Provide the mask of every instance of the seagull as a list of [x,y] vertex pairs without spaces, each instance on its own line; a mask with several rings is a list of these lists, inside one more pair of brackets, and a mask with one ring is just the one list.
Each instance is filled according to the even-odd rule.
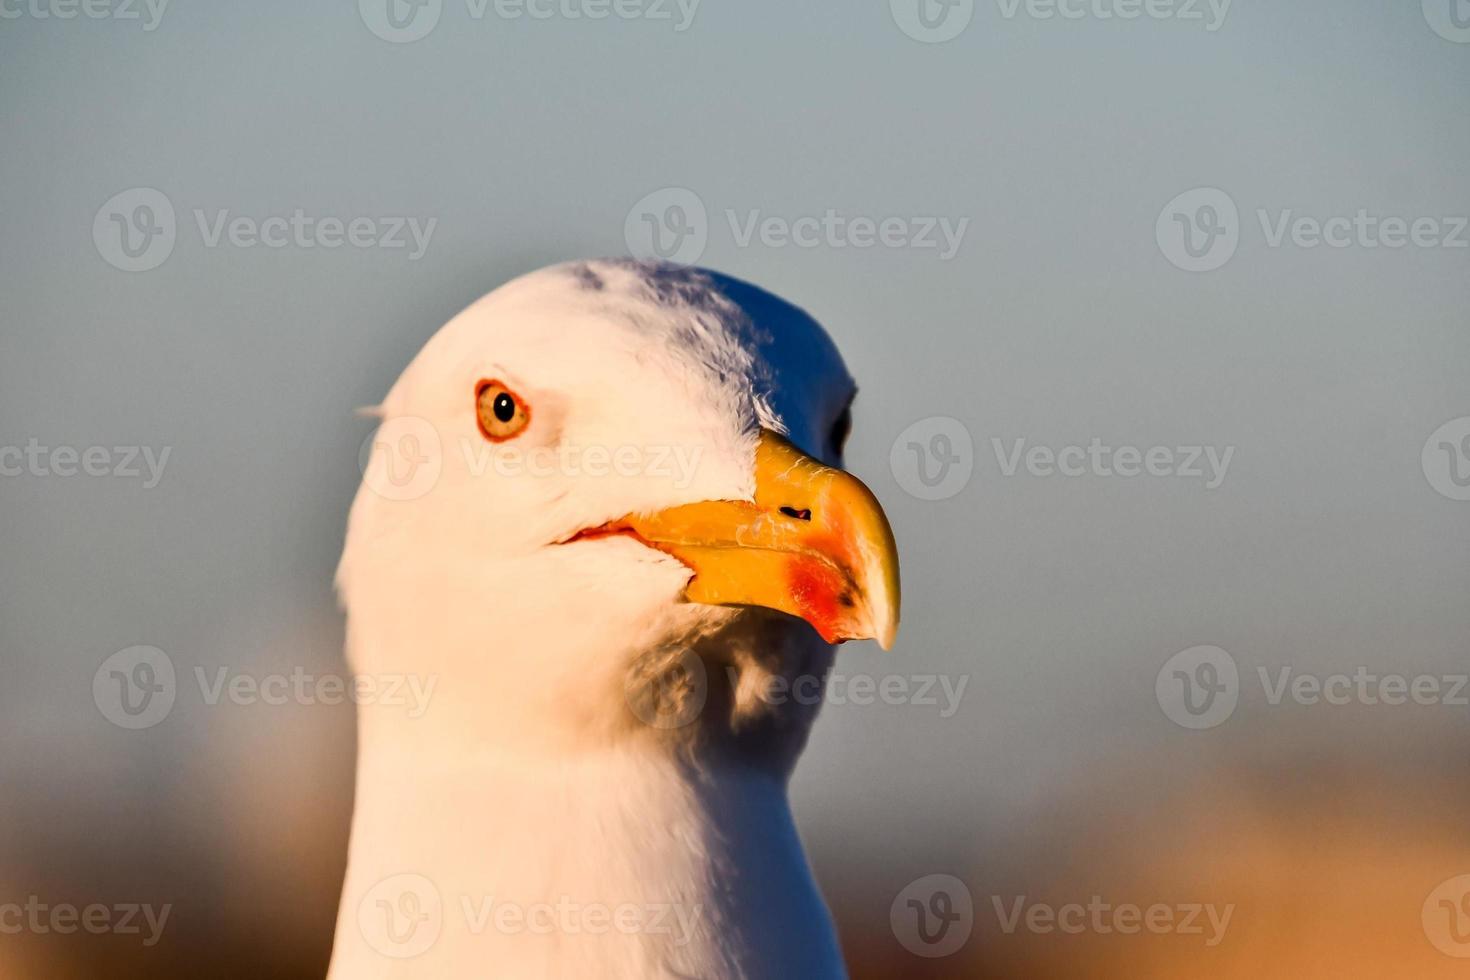
[[[712,271],[662,262],[610,259],[563,263],[511,280],[456,315],[429,340],[385,397],[352,510],[337,578],[358,705],[357,792],[329,980],[501,978],[833,978],[846,976],[831,916],[815,883],[788,802],[788,783],[821,699],[795,695],[824,683],[838,642],[862,638],[890,647],[899,621],[899,567],[891,527],[872,492],[840,466],[856,387],[830,337],[805,311],[755,286]],[[408,705],[393,690],[432,691],[426,704]]]

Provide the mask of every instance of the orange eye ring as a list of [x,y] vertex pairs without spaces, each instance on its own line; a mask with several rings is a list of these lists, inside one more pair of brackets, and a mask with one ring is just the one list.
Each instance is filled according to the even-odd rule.
[[475,391],[475,400],[477,424],[482,435],[491,442],[502,442],[515,437],[526,428],[530,420],[529,405],[499,380],[487,379],[477,383]]

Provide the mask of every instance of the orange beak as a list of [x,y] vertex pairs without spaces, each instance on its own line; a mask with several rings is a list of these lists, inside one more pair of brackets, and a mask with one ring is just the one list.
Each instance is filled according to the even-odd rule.
[[888,650],[896,637],[899,618],[900,590],[896,543],[883,510],[870,490],[855,477],[817,462],[771,431],[762,430],[755,460],[754,502],[717,500],[681,505],[651,515],[630,515],[610,527],[631,530],[650,545],[680,560],[695,572],[684,592],[689,601],[708,604],[762,606],[803,618],[829,643],[871,638]]

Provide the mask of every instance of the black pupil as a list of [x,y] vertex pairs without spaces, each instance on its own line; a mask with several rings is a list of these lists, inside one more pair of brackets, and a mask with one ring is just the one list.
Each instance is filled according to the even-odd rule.
[[503,423],[509,423],[515,416],[515,402],[507,393],[501,392],[495,397],[492,408],[493,413],[497,420]]

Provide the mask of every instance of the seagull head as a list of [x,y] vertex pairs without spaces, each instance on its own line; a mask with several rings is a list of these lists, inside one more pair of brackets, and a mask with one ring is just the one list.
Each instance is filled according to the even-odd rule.
[[818,668],[834,643],[870,637],[888,648],[899,624],[899,579],[894,535],[873,493],[841,467],[855,386],[829,336],[807,313],[753,286],[712,272],[660,263],[609,259],[556,266],[515,279],[467,308],[432,337],[384,399],[351,518],[338,581],[349,616],[349,647],[357,671],[421,671],[452,676],[463,718],[490,711],[524,717],[554,699],[565,716],[587,720],[615,692],[676,662],[731,670],[725,704],[734,712],[770,674]]

